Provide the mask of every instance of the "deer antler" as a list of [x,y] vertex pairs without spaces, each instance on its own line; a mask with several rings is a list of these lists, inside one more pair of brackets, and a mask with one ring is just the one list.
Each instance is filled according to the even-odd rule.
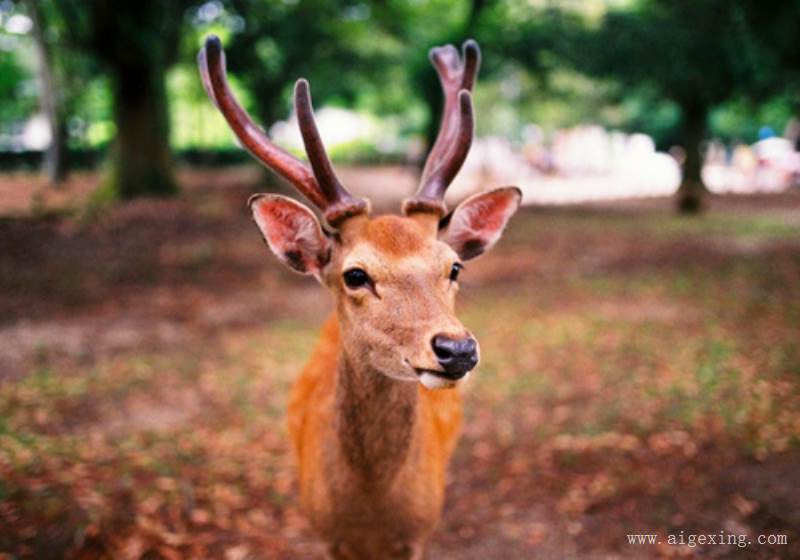
[[264,132],[256,125],[234,97],[228,85],[224,52],[219,38],[212,35],[206,39],[205,45],[198,55],[198,60],[202,81],[207,94],[226,119],[230,127],[245,147],[257,160],[278,173],[294,185],[301,193],[322,210],[325,221],[334,226],[348,217],[368,212],[367,201],[354,198],[343,186],[336,176],[323,145],[315,123],[308,82],[302,79],[296,83],[294,99],[298,121],[311,168],[272,142]]
[[438,74],[445,98],[444,108],[439,132],[424,167],[419,188],[414,197],[405,200],[403,204],[403,213],[423,212],[446,213],[446,208],[443,199],[446,190],[462,166],[471,146],[474,128],[474,122],[471,96],[480,63],[480,50],[476,41],[469,39],[463,45],[461,58],[456,48],[451,45],[431,49],[429,57]]

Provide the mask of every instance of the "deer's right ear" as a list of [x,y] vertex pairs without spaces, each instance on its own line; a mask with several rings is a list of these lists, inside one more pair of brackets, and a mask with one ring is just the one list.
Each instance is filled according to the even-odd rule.
[[317,218],[308,207],[290,198],[274,194],[256,194],[251,197],[248,203],[254,218],[268,246],[279,259],[292,269],[303,274],[317,274],[329,262],[331,254],[331,242],[325,235]]
[[464,260],[475,258],[491,248],[499,240],[504,229],[510,219],[520,206],[522,193],[518,187],[504,187],[473,195],[459,204],[451,214],[444,217],[439,223],[439,239],[445,242]]

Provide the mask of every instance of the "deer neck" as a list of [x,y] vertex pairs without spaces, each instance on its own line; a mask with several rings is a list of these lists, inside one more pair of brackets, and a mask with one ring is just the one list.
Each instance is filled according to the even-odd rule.
[[418,439],[418,388],[416,383],[394,380],[366,365],[356,364],[343,352],[339,361],[336,395],[337,419],[336,427],[342,452],[353,473],[365,484],[371,486],[380,486],[390,482],[403,466],[412,460]]

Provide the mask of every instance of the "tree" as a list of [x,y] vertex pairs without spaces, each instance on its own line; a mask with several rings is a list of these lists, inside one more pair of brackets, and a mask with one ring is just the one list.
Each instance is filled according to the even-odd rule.
[[254,112],[266,127],[286,116],[289,89],[299,77],[310,77],[315,103],[320,104],[333,96],[352,102],[362,89],[378,83],[393,61],[391,40],[372,19],[369,4],[349,0],[308,0],[301,2],[274,2],[270,0],[231,0],[230,8],[245,19],[244,28],[232,36],[230,45],[226,45],[230,70],[253,96]]
[[49,122],[51,141],[44,155],[43,170],[52,184],[58,184],[66,178],[69,170],[68,119],[76,114],[87,83],[97,75],[97,65],[86,55],[69,46],[65,40],[70,23],[62,18],[56,4],[57,0],[24,0],[22,4],[33,23],[32,36],[36,53],[36,69],[39,85],[38,89],[39,105]]
[[[36,98],[24,86],[28,73],[24,65],[20,60],[19,49],[13,48],[9,50],[0,49],[0,97],[3,101],[0,105],[0,124],[23,122],[36,110]],[[4,39],[8,39],[10,44],[15,47],[19,44],[18,37],[0,36]]]
[[177,189],[172,170],[165,77],[166,71],[176,60],[185,9],[192,3],[186,0],[164,2],[156,0],[140,0],[136,2],[108,2],[104,0],[56,0],[62,16],[70,23],[70,42],[100,61],[112,83],[113,111],[116,134],[111,156],[112,164],[107,186],[113,195],[123,198],[151,195],[163,196],[174,193]]
[[691,213],[701,210],[706,190],[702,181],[702,144],[707,134],[709,113],[713,107],[750,86],[752,71],[740,55],[744,33],[735,3],[724,0],[644,0],[629,10],[608,11],[599,26],[585,29],[575,36],[571,47],[562,52],[575,68],[592,75],[614,79],[632,89],[647,85],[680,107],[681,119],[679,133],[680,143],[685,152],[683,178],[676,198],[679,211]]
[[64,104],[64,91],[57,77],[54,58],[53,45],[46,35],[47,26],[42,3],[35,0],[25,0],[25,6],[33,22],[33,34],[37,55],[37,71],[39,82],[39,97],[42,110],[46,116],[50,127],[50,144],[44,155],[43,169],[50,182],[54,184],[60,183],[66,178],[67,170],[67,154],[66,143],[67,139],[66,116]]
[[[742,44],[742,54],[751,62],[747,66],[747,70],[754,69],[752,78],[753,86],[747,93],[752,100],[762,101],[776,94],[789,96],[795,121],[800,121],[800,43],[797,39],[797,33],[800,28],[800,1],[770,0],[739,0],[738,13],[747,40]],[[800,149],[800,135],[795,140],[797,149]]]

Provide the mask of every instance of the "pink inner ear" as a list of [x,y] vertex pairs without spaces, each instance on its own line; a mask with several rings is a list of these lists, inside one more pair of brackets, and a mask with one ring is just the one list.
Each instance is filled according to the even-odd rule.
[[275,194],[255,199],[251,205],[255,220],[267,243],[276,256],[298,272],[307,273],[315,273],[325,265],[329,256],[329,242],[322,232],[316,217],[304,206],[290,199]]
[[466,200],[456,208],[448,226],[442,237],[464,259],[474,258],[489,249],[498,241],[507,222],[520,205],[521,193],[517,188],[505,188],[473,196]]
[[516,208],[516,199],[509,196],[488,196],[478,200],[468,213],[468,218],[473,229],[481,229],[489,231],[495,231],[502,230],[510,216]]

